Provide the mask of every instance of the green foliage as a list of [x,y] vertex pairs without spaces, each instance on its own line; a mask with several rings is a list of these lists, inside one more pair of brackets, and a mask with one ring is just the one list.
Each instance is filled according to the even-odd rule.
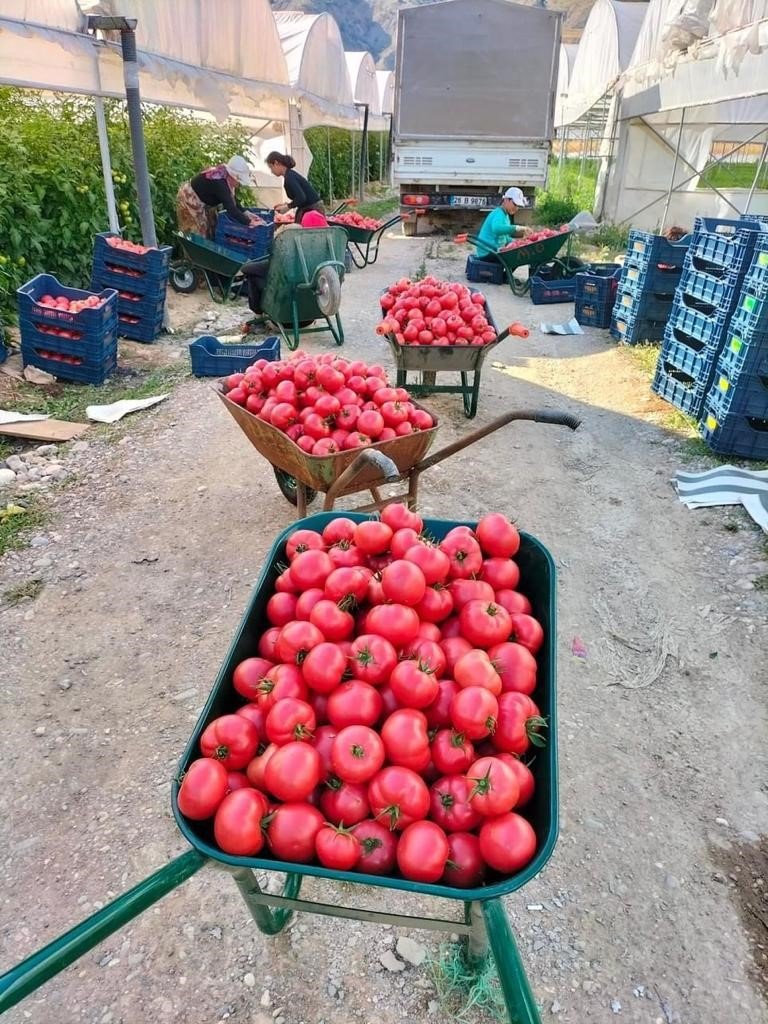
[[[723,189],[732,188],[751,189],[758,167],[756,163],[752,162],[747,163],[725,162],[718,164],[711,164],[705,170],[704,174],[697,183],[697,188],[706,189],[712,186]],[[762,164],[756,187],[763,190],[768,186],[768,164]]]
[[[362,131],[350,132],[345,130],[318,127],[305,131],[305,139],[313,157],[309,180],[328,204],[350,196],[355,185],[355,192],[359,187],[359,168]],[[385,164],[388,133],[369,133],[367,171],[364,177],[366,183],[379,179],[381,169]]]
[[580,160],[565,160],[561,163],[554,158],[549,173],[549,188],[545,191],[538,191],[536,198],[536,221],[544,225],[555,226],[564,223],[583,210],[591,211],[594,204],[594,196],[597,177],[597,160],[586,161],[582,171]]
[[[39,272],[53,273],[64,285],[88,286],[94,234],[109,229],[93,102],[89,99],[0,88],[0,136],[3,140],[3,158],[0,162],[0,320],[15,316],[14,289]],[[247,148],[248,134],[239,124],[217,125],[178,111],[148,106],[144,107],[144,126],[157,232],[160,241],[171,242],[175,225],[175,196],[180,185],[203,168],[222,161]],[[113,100],[105,104],[119,217],[127,238],[140,240],[128,121],[124,104]]]

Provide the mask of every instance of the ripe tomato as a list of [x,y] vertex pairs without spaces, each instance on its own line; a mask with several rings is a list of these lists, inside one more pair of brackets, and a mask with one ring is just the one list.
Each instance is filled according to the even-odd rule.
[[347,667],[347,660],[337,643],[324,642],[319,644],[308,653],[301,666],[301,672],[306,683],[315,693],[329,694],[340,684]]
[[401,766],[384,767],[369,783],[368,796],[373,816],[395,830],[402,830],[412,823],[424,819],[429,811],[430,800],[429,791],[424,781],[416,772]]
[[423,639],[421,632],[415,643],[409,647],[407,655],[408,659],[418,662],[421,669],[431,673],[438,678],[442,677],[445,672],[447,662],[445,655],[439,643],[430,639]]
[[319,861],[324,866],[331,869],[350,871],[357,865],[361,855],[361,847],[359,841],[351,831],[326,823],[318,832],[315,839],[316,852]]
[[491,817],[511,811],[516,805],[520,794],[515,772],[506,764],[495,757],[484,757],[477,760],[467,772],[467,777],[472,785],[470,800],[472,807],[484,817]]
[[437,770],[444,775],[462,774],[466,772],[475,760],[475,753],[473,745],[463,734],[449,728],[443,728],[438,731],[434,737],[430,748],[433,762]]
[[318,628],[327,640],[335,642],[347,639],[351,636],[354,630],[354,619],[350,613],[339,608],[337,604],[332,601],[324,599],[316,603],[311,612],[309,621]]
[[449,588],[457,614],[468,603],[473,600],[481,600],[489,603],[494,601],[494,589],[488,582],[476,579],[455,579],[451,581]]
[[385,749],[381,737],[372,729],[358,724],[341,729],[332,743],[330,758],[333,769],[341,780],[351,783],[361,783],[369,781],[382,767],[385,757]]
[[219,717],[209,724],[200,737],[200,748],[203,756],[217,759],[227,771],[243,769],[254,756],[258,747],[259,737],[256,728],[252,722],[242,716],[232,714]]
[[320,757],[316,749],[310,744],[296,741],[288,743],[278,748],[270,758],[264,770],[264,777],[268,791],[282,801],[306,801],[320,781],[321,769]]
[[287,697],[276,702],[269,711],[266,720],[266,731],[269,741],[280,746],[296,741],[310,741],[316,727],[316,717],[312,706],[302,700],[295,698]]
[[410,607],[417,606],[424,596],[426,588],[426,581],[423,573],[417,565],[410,561],[403,559],[393,561],[383,569],[381,579],[382,588],[386,597],[390,601]]
[[421,642],[420,638],[431,641],[432,643],[439,644],[442,638],[442,634],[438,625],[431,622],[423,621],[420,623],[417,643]]
[[396,863],[396,853],[398,838],[392,831],[380,823],[371,819],[362,822],[355,827],[353,831],[361,846],[361,855],[357,867],[358,871],[376,875],[391,874],[394,870]]
[[379,685],[387,681],[392,671],[398,662],[397,653],[393,645],[381,636],[362,634],[355,639],[352,644],[351,663],[352,672],[355,677],[373,685]]
[[[394,532],[407,528],[414,530],[417,534],[421,533],[423,526],[423,521],[416,513],[409,510],[405,504],[401,503],[394,503],[386,506],[381,513],[381,520],[387,524]],[[387,396],[389,401],[397,401],[396,397]]]
[[514,590],[503,589],[497,591],[495,597],[496,602],[504,607],[512,614],[520,613],[527,614],[531,614],[532,608],[529,599],[524,595],[518,591]]
[[250,720],[256,728],[260,738],[265,736],[266,710],[255,703],[249,703],[239,708],[235,713]]
[[264,835],[262,829],[262,821],[268,810],[266,798],[254,788],[236,790],[228,794],[224,799],[216,812],[214,820],[214,836],[217,844],[224,852],[236,856],[253,856],[260,852],[264,844]]
[[537,843],[535,832],[527,820],[513,811],[487,820],[481,826],[479,834],[480,851],[484,861],[495,870],[503,874],[510,874],[521,869],[533,859]]
[[394,603],[372,607],[366,617],[366,631],[387,638],[397,648],[405,647],[417,638],[419,626],[419,618],[414,609],[401,604]]
[[341,567],[334,570],[325,582],[325,597],[331,601],[348,610],[365,599],[372,574],[370,569],[360,566],[353,567]]
[[421,542],[408,549],[405,555],[405,560],[414,563],[421,571],[428,586],[437,583],[441,583],[447,578],[450,565],[450,561],[447,555],[437,547]]
[[469,601],[461,610],[459,616],[461,632],[466,639],[476,647],[485,649],[506,641],[510,635],[512,619],[509,613],[499,605],[482,601]]
[[435,623],[443,622],[453,612],[454,604],[450,591],[442,584],[427,586],[424,596],[415,608],[422,622]]
[[295,618],[297,598],[294,594],[285,592],[281,593],[279,592],[272,595],[267,603],[266,610],[268,620],[272,625],[281,626]]
[[367,786],[357,783],[345,782],[332,775],[320,796],[320,808],[328,821],[334,824],[350,827],[362,821],[369,816],[370,812],[367,796]]
[[323,588],[326,580],[334,568],[334,564],[326,551],[313,549],[297,554],[290,565],[290,573],[291,579],[300,591],[312,588]]
[[433,883],[439,881],[444,872],[450,849],[445,833],[435,822],[425,821],[416,821],[404,829],[397,847],[397,861],[400,872],[405,878],[424,883]]
[[380,733],[388,762],[413,768],[415,763],[421,764],[429,761],[429,740],[426,716],[422,712],[408,708],[393,711],[381,726]]
[[270,744],[265,750],[251,761],[246,768],[246,775],[252,786],[259,790],[266,790],[266,786],[264,774],[267,764],[273,755],[279,748],[274,744]]
[[468,686],[482,686],[498,697],[502,690],[502,682],[486,651],[471,649],[456,661],[453,671],[455,680],[460,687],[464,688]]
[[372,726],[380,717],[383,706],[381,695],[375,687],[360,680],[355,679],[341,684],[328,696],[327,716],[330,723],[341,729],[354,725]]
[[309,803],[292,802],[279,805],[271,815],[267,828],[267,842],[272,853],[277,859],[293,862],[306,863],[311,861],[315,854],[315,842],[317,834],[324,824],[323,814]]
[[384,522],[372,520],[368,520],[356,524],[353,540],[356,546],[366,554],[381,554],[387,551],[391,542],[393,533],[392,529]]
[[317,627],[308,622],[300,621],[295,621],[285,625],[280,631],[275,647],[279,660],[285,663],[300,665],[311,650],[326,639]]
[[496,754],[497,758],[509,766],[513,771],[516,777],[519,788],[519,796],[516,806],[518,809],[524,806],[529,802],[533,795],[535,790],[535,780],[530,768],[517,757],[511,754],[502,752]]
[[477,836],[466,832],[456,832],[448,835],[449,855],[445,870],[441,880],[446,885],[461,888],[474,888],[482,884],[485,876],[485,866],[480,850],[480,844]]
[[301,593],[297,600],[295,619],[302,621],[309,621],[312,610],[318,602],[325,598],[324,591],[319,588],[311,588]]
[[330,521],[324,528],[322,532],[322,538],[325,544],[329,546],[343,540],[351,541],[354,535],[356,524],[353,520],[343,517],[339,517]]
[[450,708],[453,697],[459,690],[459,686],[452,679],[439,679],[438,684],[438,694],[435,699],[424,711],[430,729],[441,729],[451,726]]
[[338,734],[338,730],[334,726],[328,725],[322,725],[316,730],[312,740],[312,744],[317,751],[320,758],[321,772],[320,781],[325,782],[334,770],[332,763],[332,749],[334,740]]
[[502,690],[507,691],[516,691],[526,694],[531,694],[535,690],[537,678],[537,664],[534,655],[525,647],[516,643],[507,642],[495,646],[489,649],[488,655],[495,667],[502,681]]
[[413,529],[409,527],[405,527],[398,530],[393,534],[390,549],[393,558],[400,559],[404,559],[408,551],[420,541],[419,534]]
[[462,637],[444,637],[441,641],[441,646],[445,654],[447,671],[452,673],[457,663],[463,655],[472,650],[472,645]]
[[511,615],[511,638],[530,650],[535,655],[541,647],[544,639],[544,630],[538,621],[530,615],[520,613]]
[[228,788],[228,772],[221,762],[208,757],[203,757],[192,762],[184,776],[177,797],[177,802],[180,812],[191,820],[203,820],[213,816],[226,795]]
[[453,698],[451,704],[451,717],[454,728],[474,740],[483,738],[494,732],[498,715],[498,702],[495,696],[488,690],[482,687],[472,686],[460,690]]
[[444,775],[430,789],[430,818],[446,832],[472,831],[483,821],[481,813],[469,802],[473,787],[472,783],[461,774]]
[[390,676],[389,685],[402,708],[425,708],[435,700],[439,692],[438,681],[433,673],[425,670],[423,662],[419,661],[406,660],[399,663]]
[[516,554],[520,546],[520,536],[515,526],[501,513],[490,513],[482,518],[478,523],[475,532],[483,552],[489,557],[510,558]]
[[530,746],[545,746],[545,741],[540,734],[542,729],[546,727],[546,722],[539,714],[535,704],[525,695],[518,692],[510,691],[499,696],[499,710],[496,730],[492,738],[494,747],[505,752],[520,755],[526,753]]
[[450,559],[449,576],[454,579],[460,578],[467,579],[479,573],[482,567],[482,554],[479,543],[471,536],[453,536],[449,535],[440,543],[440,548]]
[[250,701],[254,701],[260,692],[259,685],[266,674],[273,667],[273,662],[261,657],[252,657],[244,660],[237,665],[233,673],[232,682],[235,689],[240,695]]
[[480,578],[490,584],[495,591],[507,589],[514,590],[518,586],[520,579],[520,571],[516,563],[508,558],[491,557],[485,559],[482,566]]
[[323,537],[315,531],[304,529],[300,529],[293,532],[286,542],[286,555],[291,563],[298,554],[310,550],[314,550],[325,551],[326,543]]
[[308,695],[306,686],[300,670],[297,665],[287,664],[280,664],[274,666],[261,681],[256,699],[256,703],[267,712],[280,700],[291,697],[306,701]]
[[239,789],[248,788],[252,788],[249,780],[246,774],[242,772],[229,772],[227,775],[227,792],[233,792]]

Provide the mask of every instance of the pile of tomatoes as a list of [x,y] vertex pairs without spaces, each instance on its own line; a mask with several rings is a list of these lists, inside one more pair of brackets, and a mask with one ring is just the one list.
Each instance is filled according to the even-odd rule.
[[489,319],[485,297],[479,292],[472,291],[462,283],[442,281],[434,277],[427,277],[417,283],[404,278],[389,287],[380,300],[384,319],[376,327],[377,334],[394,336],[399,345],[446,346],[487,345],[497,340],[497,334]]
[[292,209],[284,213],[276,212],[274,218],[275,225],[283,225],[295,223],[295,210]]
[[110,247],[140,255],[144,255],[152,251],[152,247],[148,247],[116,236],[107,236],[106,241]]
[[435,422],[429,412],[413,405],[405,388],[390,388],[384,367],[345,359],[329,354],[311,356],[299,351],[287,360],[271,362],[261,359],[244,373],[235,373],[223,381],[226,397],[284,433],[308,455],[327,456],[342,451],[365,447],[433,427]]
[[525,238],[516,239],[500,249],[499,251],[504,252],[540,242],[549,238],[558,236],[569,232],[569,227],[567,224],[562,226],[559,230],[555,230],[547,228],[541,228],[529,234]]
[[356,211],[337,214],[328,218],[330,224],[357,228],[365,230],[375,231],[383,226],[384,221],[364,216]]
[[99,308],[108,300],[92,293],[83,299],[70,300],[64,296],[55,296],[47,294],[37,300],[37,304],[44,307],[75,314],[87,309]]
[[537,653],[545,637],[526,597],[519,590],[519,532],[501,513],[487,514],[473,529],[457,525],[437,544],[424,537],[422,520],[402,504],[386,506],[379,520],[354,521],[336,516],[321,533],[299,528],[287,539],[284,568],[265,607],[268,625],[252,655],[235,666],[231,686],[244,704],[209,723],[200,737],[200,758],[191,763],[178,792],[178,810],[192,821],[211,820],[214,841],[227,854],[252,857],[265,850],[280,860],[381,875],[398,875],[419,882],[470,888],[523,869],[537,851],[536,833],[522,812],[534,794],[534,775],[522,759],[544,742],[540,734],[545,724],[532,697],[537,684]]

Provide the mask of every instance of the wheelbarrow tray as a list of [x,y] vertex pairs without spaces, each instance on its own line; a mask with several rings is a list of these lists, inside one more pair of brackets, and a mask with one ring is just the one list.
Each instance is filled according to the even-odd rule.
[[215,243],[199,235],[178,233],[177,238],[186,258],[194,267],[227,277],[234,277],[241,269],[244,263],[248,261],[248,257],[244,257],[240,254]]
[[487,354],[499,344],[498,340],[485,345],[447,346],[417,345],[399,344],[392,334],[386,336],[398,370],[431,372],[450,371],[460,372],[479,371]]
[[[313,490],[325,493],[359,454],[361,449],[354,449],[327,456],[314,456],[306,453],[284,433],[228,399],[221,391],[217,390],[219,397],[254,447],[274,466],[289,474]],[[406,473],[425,456],[436,436],[438,425],[436,417],[430,412],[436,424],[431,428],[369,446],[392,459],[401,473]],[[381,483],[381,472],[375,467],[371,467],[357,476],[352,486],[341,494],[355,493]]]
[[381,233],[388,228],[393,226],[401,220],[400,214],[381,223],[377,228],[367,229],[345,224],[334,219],[333,214],[329,219],[329,224],[342,228],[346,233],[350,242],[360,245],[366,245],[371,242],[377,233]]
[[549,238],[504,251],[499,251],[495,253],[509,275],[516,269],[525,266],[532,266],[537,267],[553,259],[563,246],[570,236],[571,232],[564,232]]
[[321,264],[330,263],[335,265],[342,280],[344,272],[344,254],[347,242],[346,232],[340,227],[315,229],[296,229],[284,232],[275,237],[267,276],[261,301],[262,310],[271,319],[280,324],[292,324],[295,312],[299,322],[309,322],[324,317],[318,307],[316,297],[311,287],[316,269]]
[[[416,892],[464,901],[492,899],[518,890],[540,872],[551,856],[558,835],[558,794],[556,708],[556,571],[550,552],[534,537],[521,532],[521,547],[515,559],[521,570],[521,590],[531,601],[533,614],[543,625],[545,641],[538,655],[538,683],[534,698],[548,724],[546,748],[537,752],[534,766],[536,786],[532,801],[524,810],[537,835],[537,852],[529,865],[512,876],[497,879],[484,886],[468,889],[416,882],[399,877],[332,870],[313,864],[283,862],[269,856],[241,857],[225,854],[215,846],[211,822],[190,822],[180,814],[177,803],[179,784],[176,780],[172,787],[172,808],[179,828],[189,843],[204,856],[227,865],[313,876],[344,882]],[[360,522],[370,517],[356,513],[330,513],[317,514],[295,522],[278,536],[267,556],[243,617],[179,764],[179,777],[199,755],[199,739],[206,726],[218,716],[235,711],[243,702],[232,686],[233,669],[243,660],[255,654],[260,636],[267,627],[266,605],[282,566],[287,560],[285,549],[287,538],[298,529],[322,530],[330,521],[341,516]],[[466,525],[475,528],[475,523],[425,519],[425,531],[440,540],[455,526]]]

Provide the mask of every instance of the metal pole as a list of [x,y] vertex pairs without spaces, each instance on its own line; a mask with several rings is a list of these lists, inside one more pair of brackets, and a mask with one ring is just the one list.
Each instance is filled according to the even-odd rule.
[[355,192],[355,146],[354,129],[352,129],[350,135],[351,133],[351,181],[350,196],[354,196]]
[[330,127],[327,127],[327,155],[328,177],[328,185],[329,201],[332,206],[334,197],[332,171],[331,142],[330,139]]
[[361,104],[364,112],[363,117],[363,127],[360,152],[359,191],[359,200],[362,202],[364,198],[364,188],[367,180],[368,168],[368,138],[369,108],[369,104]]
[[673,167],[672,169],[670,183],[660,227],[660,232],[664,231],[671,201],[671,197],[675,186],[675,179],[679,160],[681,140],[684,126],[685,112],[686,108],[682,107],[681,111],[680,122],[675,149]]
[[110,156],[109,142],[104,107],[103,97],[95,96],[95,113],[105,192],[109,225],[110,231],[117,234],[121,231],[115,199]]
[[121,45],[134,168],[139,206],[139,214],[143,242],[146,246],[157,247],[157,240],[153,212],[148,168],[142,118],[139,85],[139,74],[135,33],[132,28],[122,28],[121,33]]
[[768,140],[763,145],[760,157],[756,169],[755,175],[747,197],[745,207],[743,212],[748,214],[751,203],[762,169],[764,165],[768,148]]

